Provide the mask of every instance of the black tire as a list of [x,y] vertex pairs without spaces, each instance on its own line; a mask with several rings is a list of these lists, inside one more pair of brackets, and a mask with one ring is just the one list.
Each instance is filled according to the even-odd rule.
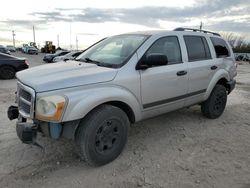
[[212,91],[208,99],[201,104],[201,110],[204,116],[208,118],[213,119],[217,118],[223,114],[226,104],[227,100],[227,92],[226,88],[222,85],[216,85]]
[[126,144],[127,140],[128,128],[130,123],[128,118],[125,112],[119,108],[109,105],[102,105],[91,112],[81,121],[78,129],[77,130],[75,138],[77,149],[82,160],[84,160],[90,165],[95,166],[99,166],[104,165],[112,161],[118,157],[122,151]]
[[16,71],[15,70],[13,67],[9,66],[5,65],[7,66],[4,66],[0,67],[0,77],[3,79],[13,79],[15,76]]

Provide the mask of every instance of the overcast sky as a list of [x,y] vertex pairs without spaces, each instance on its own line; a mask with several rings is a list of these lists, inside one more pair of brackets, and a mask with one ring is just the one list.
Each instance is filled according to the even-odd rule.
[[12,44],[12,30],[15,30],[17,44],[19,45],[33,41],[32,26],[35,25],[36,35],[36,42],[42,46],[45,40],[51,40],[57,45],[57,35],[59,35],[60,46],[69,48],[71,43],[74,50],[76,42],[76,37],[78,38],[79,46],[83,48],[100,39],[107,36],[133,31],[162,29],[171,30],[177,27],[191,27],[198,28],[201,21],[204,23],[204,29],[220,32],[234,32],[244,36],[250,41],[250,0],[121,0],[60,0],[44,0],[40,1],[30,0],[12,0],[2,2],[0,8],[0,44]]

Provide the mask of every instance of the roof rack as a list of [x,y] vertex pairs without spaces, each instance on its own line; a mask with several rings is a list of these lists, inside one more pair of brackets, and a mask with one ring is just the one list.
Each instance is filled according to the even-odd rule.
[[174,29],[174,31],[190,31],[199,32],[208,33],[218,36],[222,36],[218,33],[212,32],[204,30],[189,28],[180,28],[182,27]]

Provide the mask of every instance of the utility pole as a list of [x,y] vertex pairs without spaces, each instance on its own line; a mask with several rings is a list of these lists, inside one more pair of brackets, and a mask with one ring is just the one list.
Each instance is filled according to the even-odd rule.
[[57,34],[57,45],[59,49],[59,34]]
[[36,42],[35,39],[35,28],[33,24],[33,42],[35,43]]
[[71,39],[72,31],[71,26],[72,22],[70,22],[70,50],[72,50],[72,46]]
[[15,34],[14,30],[12,30],[13,41],[13,45],[15,48]]
[[78,50],[78,39],[76,35],[76,50]]

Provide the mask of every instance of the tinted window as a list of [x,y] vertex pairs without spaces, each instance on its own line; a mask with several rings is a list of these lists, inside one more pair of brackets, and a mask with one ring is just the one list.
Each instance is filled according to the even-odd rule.
[[69,53],[70,52],[61,52],[60,55],[61,56]]
[[80,55],[82,52],[76,52],[76,53],[72,55],[72,57],[76,57]]
[[185,43],[187,48],[188,56],[189,61],[195,61],[202,60],[211,59],[211,56],[207,42],[205,38],[206,37],[196,36],[184,36]]
[[147,56],[151,54],[158,53],[166,55],[168,59],[168,64],[173,64],[180,63],[182,62],[182,58],[181,53],[179,42],[177,37],[173,36],[168,36],[170,37],[165,37],[157,40],[148,50],[146,54],[146,56]]
[[213,43],[217,58],[230,56],[230,55],[229,51],[230,53],[228,46],[224,40],[220,38],[211,37],[210,40],[211,38],[212,43]]
[[7,51],[3,48],[0,48],[0,52],[6,53],[5,52]]

